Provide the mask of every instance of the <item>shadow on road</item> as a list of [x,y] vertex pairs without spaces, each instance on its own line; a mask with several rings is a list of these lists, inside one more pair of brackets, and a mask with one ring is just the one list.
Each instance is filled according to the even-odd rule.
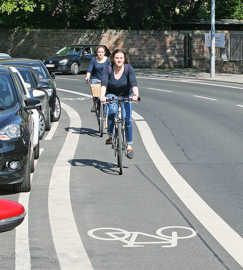
[[82,128],[72,127],[69,127],[65,128],[65,131],[69,131],[76,134],[80,134],[92,136],[99,136],[99,132],[100,131],[89,128]]
[[112,163],[105,162],[97,160],[91,159],[74,159],[69,161],[72,166],[93,167],[107,174],[113,174],[111,175],[119,174],[119,171],[116,164]]

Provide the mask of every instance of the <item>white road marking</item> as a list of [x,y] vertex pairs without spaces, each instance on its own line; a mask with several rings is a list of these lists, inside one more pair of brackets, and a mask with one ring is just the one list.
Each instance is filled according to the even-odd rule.
[[160,92],[171,93],[174,91],[170,90],[163,89],[153,88],[148,88],[146,89],[158,91]]
[[[177,79],[169,78],[168,77],[168,76],[163,78],[157,77],[157,78],[145,76],[137,76],[137,78],[152,80],[165,81],[172,81],[186,83],[198,84],[212,86],[227,88],[238,89],[243,90],[243,88],[239,86],[233,86],[221,84],[213,83],[207,83],[202,81],[197,81],[194,79],[190,78],[186,79],[182,79],[178,77]],[[227,81],[224,82],[227,83]],[[208,80],[210,80],[209,78]]]
[[[26,213],[24,220],[21,225],[16,228],[15,247],[15,270],[31,270],[31,262],[29,244],[29,233],[28,226],[29,228],[28,216],[29,198],[30,194],[29,192],[27,193],[20,193],[18,202],[24,206]],[[41,155],[44,149],[42,147],[40,150],[40,155]],[[32,183],[33,174],[31,174],[31,181]],[[35,166],[38,161],[36,159],[35,161]]]
[[193,97],[207,100],[216,101],[217,99],[204,96],[194,95],[193,96]]
[[91,98],[91,95],[86,94],[77,92],[75,91],[65,89],[59,88],[56,89],[63,92],[71,93],[72,94],[80,95],[86,97]]
[[[48,199],[49,218],[51,226],[52,235],[60,266],[62,270],[77,270],[84,269],[86,270],[93,269],[90,261],[80,238],[73,214],[70,195],[70,177],[71,165],[69,162],[73,159],[78,143],[79,135],[68,131],[65,141],[58,157],[53,167],[50,181]],[[70,119],[70,127],[81,127],[81,120],[77,112],[67,105],[62,102],[62,107],[67,113]]]
[[45,135],[45,140],[52,140],[53,137],[59,124],[59,121],[55,122],[53,122],[51,126],[51,129],[48,133],[46,137]]
[[235,106],[242,108],[243,108],[243,105],[239,104]]
[[136,123],[145,147],[155,166],[166,181],[185,205],[206,229],[235,260],[237,263],[243,267],[243,258],[242,254],[243,238],[226,223],[213,209],[209,207],[205,201],[200,198],[200,197],[186,181],[176,170],[164,154],[157,143],[149,126],[145,121],[138,121],[134,123]]

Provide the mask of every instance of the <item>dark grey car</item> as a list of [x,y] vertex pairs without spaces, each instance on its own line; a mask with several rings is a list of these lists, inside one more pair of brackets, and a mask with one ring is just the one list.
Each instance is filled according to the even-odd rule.
[[[95,52],[98,45],[73,45],[69,46],[66,46],[61,49],[57,51],[55,55],[51,57],[44,60],[44,63],[48,70],[51,72],[70,73],[76,75],[80,72],[83,71],[87,71],[90,61],[93,56],[95,56]],[[106,56],[110,56],[110,52],[106,46],[104,46],[106,49]]]

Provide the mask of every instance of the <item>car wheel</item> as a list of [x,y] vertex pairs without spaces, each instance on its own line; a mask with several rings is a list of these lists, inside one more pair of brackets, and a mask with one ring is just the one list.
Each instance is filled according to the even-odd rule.
[[47,117],[46,115],[45,124],[45,130],[48,131],[51,129],[51,119],[50,112],[50,108],[48,108]]
[[30,171],[30,161],[28,158],[26,165],[25,173],[24,178],[22,183],[16,184],[13,186],[14,192],[18,192],[16,193],[23,192],[29,192],[31,190],[31,186]]
[[77,63],[72,63],[71,68],[71,73],[74,75],[78,75],[79,71],[79,67]]
[[46,127],[45,119],[44,115],[40,110],[39,112],[39,139],[42,139],[45,133]]
[[61,104],[60,100],[58,96],[56,96],[55,99],[54,110],[53,112],[51,121],[54,122],[58,121],[60,119],[61,113]]
[[40,155],[40,146],[39,141],[36,147],[35,145],[34,152],[34,159],[38,159]]

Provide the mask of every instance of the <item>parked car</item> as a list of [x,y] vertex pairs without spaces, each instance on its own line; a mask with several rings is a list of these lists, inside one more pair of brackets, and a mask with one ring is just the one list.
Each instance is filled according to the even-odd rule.
[[9,54],[5,53],[0,53],[0,59],[10,59],[11,57]]
[[38,77],[37,76],[32,68],[27,66],[22,66],[14,65],[14,66],[20,73],[23,78],[28,89],[32,97],[35,97],[40,99],[39,114],[39,136],[41,140],[44,135],[45,131],[51,129],[51,119],[49,101],[49,96],[47,91],[46,90],[46,84],[39,83]]
[[[34,125],[33,141],[34,153],[34,157],[35,159],[39,158],[39,150],[40,152],[39,139],[40,130],[39,119],[40,119],[39,114],[39,105],[37,108],[37,106],[31,110],[31,115],[33,119]],[[23,78],[20,73],[15,67],[11,66],[10,67],[11,71],[15,73],[19,79],[20,85],[21,94],[23,94],[25,98],[30,98],[31,96],[30,92],[28,90],[27,86],[24,81]],[[31,172],[34,172],[34,163],[32,159],[31,168]]]
[[39,104],[39,100],[35,98],[31,98],[27,97],[22,94],[23,90],[21,81],[17,75],[10,67],[0,66],[0,158],[0,185],[9,185],[14,192],[28,192],[31,188],[31,183],[30,179],[31,167],[34,161],[34,144],[33,140],[34,132],[34,123],[31,110],[35,108]]
[[45,86],[45,90],[48,92],[49,98],[49,103],[51,110],[51,121],[54,122],[59,120],[61,115],[61,105],[60,100],[57,94],[55,78],[55,77],[54,73],[50,74],[47,69],[43,62],[41,60],[37,60],[20,58],[12,58],[10,59],[0,60],[0,64],[3,65],[18,65],[29,66],[33,68],[38,78],[42,84],[42,86]]
[[[73,45],[69,46],[66,46],[57,51],[54,56],[52,56],[48,58],[43,61],[50,73],[51,72],[70,73],[76,75],[80,72],[83,71],[87,71],[91,58],[95,55],[95,52],[98,45]],[[106,50],[106,56],[110,56],[110,52],[106,46],[104,46]]]
[[24,219],[26,214],[23,205],[17,202],[9,200],[4,199],[0,199],[0,233],[12,230],[22,223]]

